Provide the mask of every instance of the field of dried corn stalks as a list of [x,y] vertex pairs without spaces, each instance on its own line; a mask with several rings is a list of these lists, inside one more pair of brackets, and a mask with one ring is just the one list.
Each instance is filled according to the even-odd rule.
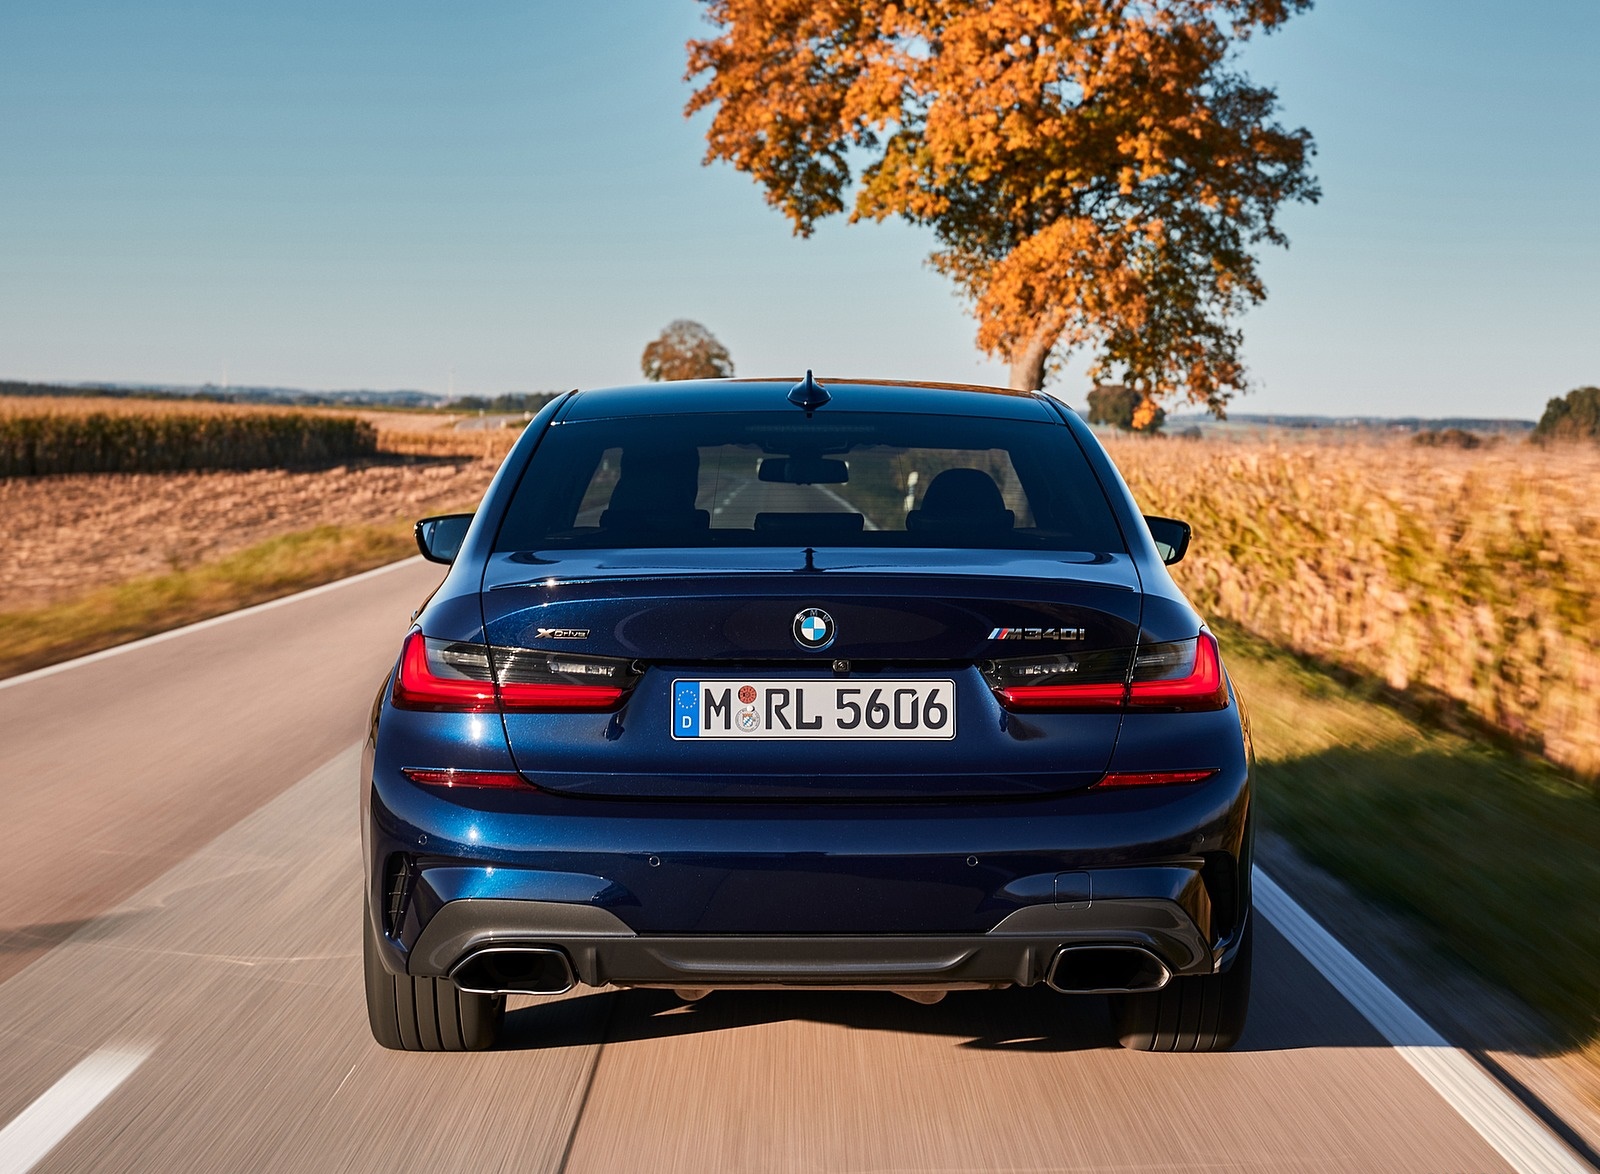
[[521,427],[456,429],[460,416],[443,412],[412,412],[222,403],[199,400],[84,396],[0,396],[0,477],[103,472],[134,473],[186,470],[314,467],[375,456],[501,459],[521,433]]
[[1233,622],[1270,641],[1381,681],[1426,702],[1438,702],[1539,751],[1582,777],[1600,781],[1600,449],[1507,442],[1468,452],[1380,439],[1334,444],[1288,439],[1249,441],[1112,438],[1106,443],[1144,510],[1186,519],[1195,529],[1194,546],[1174,576],[1201,611]]

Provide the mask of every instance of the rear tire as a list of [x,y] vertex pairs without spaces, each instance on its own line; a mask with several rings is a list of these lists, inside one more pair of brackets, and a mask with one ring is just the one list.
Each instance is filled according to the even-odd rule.
[[1111,997],[1111,1016],[1122,1046],[1131,1050],[1166,1052],[1202,1052],[1227,1050],[1235,1045],[1244,1030],[1251,987],[1253,917],[1246,922],[1243,938],[1230,968],[1221,974],[1175,977],[1160,991]]
[[504,1015],[505,997],[463,993],[451,980],[390,975],[381,961],[370,911],[363,910],[363,961],[367,1009],[372,1035],[381,1046],[395,1050],[426,1052],[482,1051],[494,1046]]

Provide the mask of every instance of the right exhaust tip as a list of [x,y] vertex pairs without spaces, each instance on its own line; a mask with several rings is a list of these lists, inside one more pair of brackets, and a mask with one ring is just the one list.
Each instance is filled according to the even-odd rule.
[[469,955],[451,971],[450,977],[464,993],[499,995],[515,994],[552,995],[564,993],[575,985],[575,975],[564,951],[551,947],[505,945],[482,948]]
[[1160,990],[1173,978],[1170,968],[1156,955],[1142,946],[1068,946],[1058,951],[1046,980],[1048,986],[1062,994],[1127,994]]

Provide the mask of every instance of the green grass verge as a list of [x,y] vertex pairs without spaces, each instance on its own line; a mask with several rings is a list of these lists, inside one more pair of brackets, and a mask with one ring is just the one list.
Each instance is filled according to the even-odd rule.
[[409,522],[386,525],[327,525],[270,539],[196,567],[128,580],[46,608],[0,613],[0,677],[9,676],[259,603],[404,558],[416,552]]
[[1365,894],[1426,924],[1468,965],[1542,1012],[1578,1046],[1600,1060],[1600,799],[1593,790],[1544,763],[1417,723],[1359,685],[1344,682],[1227,625],[1219,626],[1229,667],[1250,711],[1259,766],[1259,803],[1264,822],[1315,862]]

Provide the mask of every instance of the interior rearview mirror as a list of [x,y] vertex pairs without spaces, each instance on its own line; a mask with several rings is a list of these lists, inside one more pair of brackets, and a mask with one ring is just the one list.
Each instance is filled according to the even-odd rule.
[[848,482],[848,465],[842,460],[812,457],[769,457],[760,461],[758,479],[763,482],[775,482],[806,485],[823,484],[840,484]]
[[1146,515],[1144,520],[1165,564],[1170,565],[1177,563],[1184,557],[1192,535],[1192,529],[1189,524],[1180,520],[1163,517]]
[[423,557],[431,561],[444,564],[451,564],[458,553],[473,518],[473,514],[450,514],[424,518],[415,523],[414,532],[417,545]]

